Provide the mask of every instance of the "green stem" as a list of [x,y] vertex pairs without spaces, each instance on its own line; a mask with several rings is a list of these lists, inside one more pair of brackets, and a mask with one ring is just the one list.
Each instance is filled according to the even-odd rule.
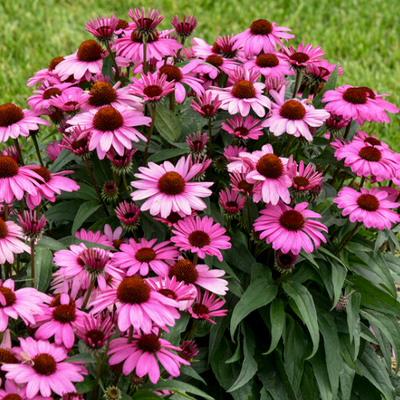
[[175,93],[173,92],[172,91],[169,95],[169,107],[172,112],[174,112],[175,104]]
[[92,278],[88,291],[86,297],[82,306],[82,308],[84,312],[86,311],[86,307],[87,305],[92,291],[96,280],[96,276],[94,275],[93,274]]
[[143,158],[143,166],[145,166],[147,162],[148,149],[149,147],[150,142],[154,127],[156,114],[156,107],[155,105],[151,105],[151,117],[152,119],[148,135],[144,153]]
[[116,73],[115,74],[115,80],[117,81],[121,80],[120,79],[119,69],[117,64],[113,53],[110,46],[109,42],[107,42],[106,45],[107,51],[108,49],[108,54],[109,54]]
[[148,72],[147,54],[147,38],[144,38],[143,45],[143,71],[146,76]]
[[301,78],[303,74],[303,69],[299,69],[297,70],[296,79],[292,96],[292,98],[295,98],[296,95],[299,87],[301,83]]
[[9,213],[9,209],[8,205],[4,200],[3,204],[4,210],[4,221],[7,221],[8,219]]
[[360,186],[360,188],[362,188],[366,179],[364,175],[361,179]]
[[92,400],[96,399],[97,395],[98,387],[99,380],[101,375],[101,362],[98,353],[96,352],[97,369],[97,373],[95,382],[93,387],[92,392],[90,399],[91,400]]
[[14,138],[14,143],[17,151],[20,165],[23,166],[25,165],[23,159],[21,149],[19,145],[18,138],[16,138],[15,140]]
[[350,131],[352,122],[352,120],[346,127],[345,133],[344,134],[343,139],[347,139],[347,137]]
[[285,151],[285,156],[288,156],[290,151],[290,145],[292,141],[293,136],[291,135],[290,134],[287,138],[287,143]]
[[208,125],[209,141],[209,156],[211,159],[212,155],[212,129],[211,118],[209,118],[208,121]]
[[130,196],[129,185],[128,187],[125,171],[122,175],[124,187],[126,192],[128,195],[129,198]]
[[32,287],[34,287],[35,273],[35,243],[33,239],[30,244],[31,252],[31,273],[32,283]]
[[334,254],[336,256],[338,256],[340,253],[345,247],[349,242],[354,235],[362,224],[362,222],[358,222],[354,228],[346,235],[342,242],[337,249]]
[[32,134],[29,136],[31,136],[33,141],[36,152],[41,166],[44,167],[44,164],[41,156],[39,147],[37,139],[36,134]]
[[250,207],[250,198],[248,195],[246,200],[247,210],[248,221],[249,229],[249,244],[250,242],[250,236],[252,232],[251,214]]
[[193,263],[196,267],[198,260],[198,255],[199,254],[195,253],[193,259]]
[[100,201],[107,216],[108,218],[109,214],[108,210],[101,195],[96,182],[93,174],[91,170],[89,162],[87,158],[84,158],[86,167],[88,172],[93,186]]

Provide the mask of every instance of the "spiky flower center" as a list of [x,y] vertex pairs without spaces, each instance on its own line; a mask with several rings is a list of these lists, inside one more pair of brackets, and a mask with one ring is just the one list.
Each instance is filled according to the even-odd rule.
[[262,54],[258,56],[256,60],[256,65],[262,68],[271,68],[275,67],[279,65],[279,59],[273,54]]
[[207,104],[203,106],[202,105],[201,110],[205,115],[206,116],[213,116],[215,114],[215,110],[213,105]]
[[3,400],[22,400],[22,398],[17,394],[9,394],[5,396],[4,395]]
[[310,58],[307,53],[301,52],[295,52],[295,53],[289,56],[289,57],[291,60],[301,64],[307,62]]
[[117,97],[117,92],[109,83],[105,82],[96,82],[92,87],[89,93],[91,97],[89,98],[88,102],[92,105],[98,107],[105,105],[111,104],[111,103],[116,101]]
[[0,127],[7,127],[16,123],[23,119],[24,115],[22,110],[19,107],[12,103],[7,103],[0,106]]
[[374,147],[367,146],[367,147],[362,148],[359,152],[359,156],[363,159],[370,162],[378,162],[382,159],[382,154],[380,150]]
[[161,77],[164,73],[167,77],[167,81],[170,82],[174,80],[178,83],[182,78],[183,76],[181,71],[178,67],[170,65],[166,65],[162,67],[161,67],[159,71],[159,74]]
[[282,106],[280,112],[281,117],[291,120],[299,120],[303,119],[306,114],[306,110],[304,106],[299,101],[295,100],[287,100]]
[[85,136],[85,138],[81,138],[83,139],[73,141],[71,144],[72,149],[75,150],[83,149],[87,146],[88,142],[88,140]]
[[124,279],[118,287],[117,292],[117,296],[119,300],[123,303],[132,304],[140,304],[145,302],[149,299],[150,295],[150,288],[142,278],[137,276],[133,276]]
[[163,90],[160,86],[156,85],[149,85],[144,88],[143,92],[147,97],[152,98],[160,96],[162,94]]
[[19,168],[17,163],[12,157],[3,155],[0,155],[0,178],[11,178],[18,174],[18,170]]
[[[61,305],[61,294],[57,294],[51,302],[50,305],[50,307],[56,307],[60,305]],[[69,305],[75,307],[75,303],[73,299],[70,296],[69,301]]]
[[[46,183],[50,181],[51,179],[51,175],[50,171],[46,168],[42,166],[39,166],[32,169],[32,170],[41,177],[43,178],[43,179]],[[41,183],[43,182],[38,181]]]
[[286,229],[290,231],[299,231],[304,226],[305,222],[303,215],[299,212],[295,210],[288,210],[284,212],[283,212],[279,220],[280,224]]
[[284,170],[283,163],[277,155],[273,154],[267,154],[262,156],[257,163],[256,168],[259,173],[267,178],[272,179],[277,179],[282,176]]
[[117,25],[116,30],[125,29],[129,27],[129,23],[125,20],[120,19]]
[[137,252],[135,256],[136,260],[140,261],[141,262],[147,263],[155,259],[156,255],[155,251],[151,248],[149,248],[143,247],[145,248],[140,248]]
[[61,95],[62,93],[60,89],[56,88],[50,88],[44,91],[42,98],[46,100],[50,99],[51,97],[55,97]]
[[297,176],[293,178],[293,181],[297,187],[307,187],[310,183],[310,181],[306,178],[302,176]]
[[[136,28],[131,34],[131,40],[134,42],[139,43],[143,43],[143,36]],[[146,35],[147,37],[147,43],[152,43],[158,40],[159,36],[159,34],[157,30],[155,28],[150,35]]]
[[46,375],[47,376],[51,375],[56,372],[57,366],[57,364],[54,358],[50,355],[46,353],[43,353],[38,355],[33,358],[33,367],[36,372],[42,375]]
[[[343,94],[343,99],[350,103],[355,104],[366,104],[367,100],[367,92],[369,95],[369,92],[365,90],[365,88],[363,87],[351,87],[353,88],[348,88]],[[371,91],[370,89],[366,88],[367,89]]]
[[141,350],[151,353],[155,353],[160,350],[161,346],[159,339],[156,334],[144,334],[138,339],[137,344],[138,348]]
[[64,59],[64,57],[57,57],[52,60],[51,61],[49,64],[48,70],[51,71],[53,71],[59,63],[61,63]]
[[216,67],[218,67],[222,66],[224,62],[222,57],[221,57],[217,55],[211,55],[207,57],[205,61],[210,64]]
[[273,27],[271,23],[267,20],[263,19],[260,19],[253,21],[251,25],[250,26],[250,32],[254,35],[268,35],[273,31]]
[[238,127],[234,129],[234,132],[238,134],[238,136],[244,137],[248,135],[249,134],[249,130],[246,128],[242,126],[240,127]]
[[363,142],[368,143],[374,146],[378,146],[381,145],[381,141],[380,141],[377,139],[372,137],[368,137],[363,140],[365,141]]
[[121,392],[118,387],[113,386],[107,388],[104,396],[106,399],[107,400],[120,400],[122,396],[121,397]]
[[190,245],[201,248],[210,244],[210,237],[206,232],[199,230],[197,230],[190,233],[189,238]]
[[4,349],[0,349],[0,364],[14,364],[19,363],[18,359],[16,357],[11,351]]
[[97,348],[102,347],[105,336],[103,331],[96,329],[92,329],[94,330],[90,330],[85,333],[85,337],[86,337],[93,348]]
[[235,201],[228,201],[227,203],[226,201],[226,206],[230,208],[238,208],[238,203]]
[[253,84],[250,82],[246,80],[242,80],[238,82],[237,82],[232,89],[232,93],[234,97],[241,99],[243,99],[254,98],[256,95],[256,91]]
[[120,112],[111,106],[107,106],[100,109],[96,114],[93,120],[93,124],[95,128],[103,132],[114,131],[120,128],[123,124],[124,119]]
[[198,277],[198,273],[193,263],[188,260],[185,259],[177,261],[171,269],[170,274],[171,276],[175,276],[177,281],[182,282],[182,280],[186,284],[190,284],[195,283]]
[[361,209],[372,212],[376,211],[379,209],[380,203],[376,196],[369,194],[363,194],[358,197],[357,202],[358,205]]
[[217,54],[221,54],[221,49],[220,45],[216,42],[214,42],[213,46],[211,48],[212,52]]
[[244,179],[243,179],[237,185],[240,190],[246,193],[251,193],[255,185],[248,182]]
[[174,224],[181,220],[183,220],[183,217],[180,216],[179,213],[175,212],[171,212],[169,216],[166,218],[169,223]]
[[193,310],[195,314],[200,315],[204,315],[209,313],[209,308],[203,304],[199,303],[201,304],[196,304],[193,306]]
[[[8,233],[8,229],[7,225],[4,220],[0,217],[0,239],[3,239],[7,237]],[[0,288],[0,292],[1,290],[3,288]]]
[[158,292],[159,293],[169,298],[173,299],[177,299],[177,296],[174,291],[173,291],[169,289],[159,289]]
[[57,321],[63,323],[69,323],[75,321],[76,317],[76,315],[75,306],[73,305],[59,304],[53,311],[53,318]]
[[184,191],[185,187],[185,181],[179,173],[172,171],[166,173],[159,179],[158,183],[158,187],[161,192],[170,195],[176,195],[180,194]]
[[292,267],[295,260],[295,257],[290,253],[283,253],[279,252],[281,253],[277,255],[278,263],[279,261],[279,266],[284,269],[286,268],[290,268]]
[[103,50],[101,46],[94,40],[88,40],[83,42],[80,46],[78,50],[77,56],[80,61],[88,62],[92,62],[96,61],[100,59],[103,52]]
[[[7,307],[8,307],[14,304],[16,300],[16,298],[15,294],[11,289],[4,287],[0,287],[0,292],[4,297],[6,301],[6,305],[4,307],[0,302],[0,308]],[[1,222],[0,224],[0,232],[1,230]],[[1,219],[0,222],[2,221]],[[0,236],[1,238],[1,234]]]

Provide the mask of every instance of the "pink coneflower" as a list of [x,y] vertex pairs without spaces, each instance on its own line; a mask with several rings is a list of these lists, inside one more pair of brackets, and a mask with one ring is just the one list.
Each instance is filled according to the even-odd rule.
[[181,350],[179,353],[180,356],[186,360],[190,361],[199,354],[199,349],[198,351],[197,345],[193,339],[192,340],[184,341],[181,345]]
[[333,90],[328,90],[323,96],[322,102],[327,103],[324,108],[330,112],[341,116],[345,119],[351,119],[356,121],[359,125],[363,125],[365,121],[386,122],[390,122],[389,118],[385,111],[392,113],[397,113],[399,110],[392,104],[381,98],[389,95],[379,95],[374,91],[367,87],[353,87],[349,85],[344,85]]
[[104,318],[101,314],[96,317],[92,315],[85,315],[82,320],[83,324],[76,327],[76,334],[86,345],[89,349],[97,351],[103,349],[107,342],[107,340],[113,336],[115,332],[114,333],[115,324],[112,320],[110,316]]
[[124,200],[116,207],[115,212],[117,217],[120,221],[123,227],[129,231],[132,231],[137,229],[140,223],[139,214],[140,210],[134,203],[128,202]]
[[325,53],[323,49],[320,46],[312,48],[312,44],[310,43],[304,46],[302,42],[298,47],[297,50],[291,46],[288,48],[283,48],[280,55],[285,61],[289,63],[294,70],[303,69],[314,63],[318,62]]
[[288,177],[292,180],[292,187],[298,192],[304,192],[318,185],[322,182],[323,178],[323,174],[317,171],[313,165],[308,163],[307,167],[302,159],[299,164],[293,160],[293,156],[291,156],[288,161],[287,166]]
[[90,313],[95,314],[105,309],[109,306],[115,304],[117,308],[116,313],[118,317],[118,328],[123,332],[127,331],[132,325],[135,330],[141,329],[144,333],[150,333],[154,323],[163,329],[167,329],[166,325],[174,326],[176,319],[179,319],[180,315],[176,309],[179,305],[176,301],[161,294],[151,288],[141,277],[135,276],[131,276],[122,280],[116,289],[109,289],[102,292],[89,306],[94,306]]
[[135,26],[136,25],[132,22],[129,22],[125,20],[121,19],[119,19],[118,24],[116,28],[115,33],[118,37],[122,37],[125,33],[125,30],[132,30]]
[[123,231],[123,228],[119,226],[113,231],[110,225],[106,224],[104,227],[104,232],[106,236],[108,241],[111,242],[113,247],[117,250],[119,250],[120,245],[123,243],[127,243],[127,239],[121,239],[121,235]]
[[134,340],[130,344],[127,338],[120,338],[113,340],[110,344],[109,354],[112,354],[109,361],[110,365],[118,364],[125,360],[122,371],[126,375],[130,375],[134,369],[136,375],[141,378],[147,374],[151,382],[156,384],[160,378],[160,370],[158,360],[170,375],[176,377],[180,375],[180,364],[189,365],[191,363],[169,350],[181,351],[181,348],[174,346],[166,340],[159,337],[154,333],[142,334],[134,335]]
[[192,35],[193,32],[197,25],[197,19],[192,15],[188,15],[184,14],[182,22],[180,20],[177,14],[172,18],[172,22],[171,22],[174,27],[176,32],[180,38],[185,39]]
[[231,119],[227,119],[227,123],[222,123],[221,128],[237,138],[244,140],[251,139],[256,140],[263,135],[263,126],[259,125],[260,120],[254,119],[251,115],[244,119],[241,115],[237,115]]
[[334,114],[331,113],[330,117],[325,121],[326,126],[328,129],[327,133],[325,137],[328,139],[332,136],[334,136],[340,132],[351,122],[351,120],[347,120],[342,118],[341,116]]
[[114,265],[123,269],[129,268],[126,273],[130,276],[137,274],[144,276],[148,275],[150,270],[154,271],[158,276],[168,276],[170,265],[174,263],[179,255],[179,251],[174,247],[168,246],[172,243],[168,241],[163,242],[156,245],[157,239],[147,240],[143,238],[137,242],[133,239],[129,239],[129,244],[122,244],[120,247],[120,252],[114,254],[113,261]]
[[[336,67],[336,64],[329,64],[328,61],[324,59],[321,59],[309,65],[308,65],[305,71],[304,79],[311,85],[319,85],[324,82],[328,81],[329,77]],[[339,65],[338,71],[338,75],[342,75],[344,71],[343,70],[342,66]]]
[[49,64],[48,68],[43,69],[36,72],[34,76],[28,79],[27,87],[28,86],[29,87],[45,81],[51,85],[54,85],[60,83],[60,80],[58,76],[54,71],[55,67],[62,61],[65,59],[62,57],[54,57]]
[[291,251],[294,255],[298,255],[302,249],[311,254],[315,249],[319,247],[322,241],[326,244],[326,240],[320,230],[328,232],[328,228],[321,223],[313,219],[317,218],[321,218],[321,215],[310,210],[306,209],[309,203],[305,202],[297,204],[293,209],[281,202],[276,205],[267,204],[266,208],[260,212],[261,216],[256,219],[254,225],[255,232],[261,231],[259,238],[261,239],[265,238],[268,244],[272,242],[273,249],[280,250],[284,253]]
[[368,228],[375,228],[381,230],[386,228],[390,230],[392,223],[396,223],[400,221],[400,217],[397,212],[391,210],[400,206],[400,203],[387,201],[388,193],[385,191],[381,191],[377,188],[372,188],[368,190],[361,187],[359,192],[349,187],[344,187],[338,194],[338,198],[334,199],[334,203],[338,204],[338,207],[343,209],[342,213],[343,217],[349,215],[349,219],[352,223],[357,221],[362,223]]
[[36,341],[29,337],[27,339],[19,338],[21,349],[30,359],[30,363],[18,364],[7,364],[2,366],[3,370],[7,371],[6,378],[14,380],[17,384],[22,385],[27,384],[26,391],[28,398],[32,398],[40,392],[41,396],[50,397],[52,391],[60,396],[69,392],[75,392],[75,387],[73,382],[82,382],[84,379],[83,374],[87,374],[86,369],[72,362],[62,362],[68,358],[66,349],[55,345],[43,340]]
[[394,202],[396,202],[400,195],[400,190],[397,189],[393,187],[386,186],[382,186],[378,189],[380,189],[380,191],[385,191],[388,195],[386,200]]
[[60,146],[71,152],[77,156],[83,158],[89,158],[90,154],[89,148],[89,144],[91,135],[91,132],[84,129],[79,125],[73,127],[68,129],[68,135],[63,133],[63,142]]
[[310,131],[310,127],[318,127],[322,126],[325,120],[331,116],[326,110],[320,109],[316,109],[305,100],[290,99],[285,101],[286,86],[283,86],[279,92],[271,89],[270,94],[277,103],[272,103],[272,115],[263,122],[262,126],[267,127],[275,136],[279,136],[286,132],[287,133],[296,137],[303,137],[309,141],[313,141],[313,137]]
[[51,126],[51,123],[39,117],[37,112],[30,110],[22,109],[12,103],[8,103],[0,105],[0,142],[6,142],[9,138],[16,139],[20,136],[28,137],[30,133],[29,131],[35,131],[39,129],[39,125]]
[[160,76],[158,72],[152,73],[154,74],[148,73],[147,75],[143,74],[141,75],[140,79],[132,77],[133,84],[129,84],[130,90],[131,88],[131,93],[139,96],[143,97],[144,101],[154,104],[160,101],[162,97],[174,91],[175,86],[174,82],[167,82],[167,75],[164,74]]
[[119,175],[128,174],[130,173],[133,165],[132,159],[134,154],[136,153],[137,149],[130,149],[132,150],[125,149],[123,155],[118,155],[112,147],[106,154],[106,156],[110,161],[112,170]]
[[[35,323],[35,315],[43,314],[43,298],[47,297],[33,288],[22,288],[15,291],[15,285],[13,279],[9,279],[3,282],[0,279],[0,332],[4,332],[7,328],[10,317],[16,321],[20,316],[26,325]],[[1,248],[4,249],[3,242]],[[2,220],[0,220],[0,228],[1,224]],[[5,262],[0,260],[2,264]]]
[[208,141],[209,138],[206,132],[202,135],[200,131],[196,131],[192,135],[188,135],[186,138],[186,142],[188,143],[190,151],[193,153],[196,153],[205,154],[206,150],[206,145]]
[[201,219],[198,215],[196,218],[188,217],[174,225],[172,232],[175,236],[171,236],[171,241],[182,251],[190,251],[197,254],[200,258],[204,259],[206,254],[217,257],[220,262],[224,259],[220,250],[223,250],[231,248],[230,237],[225,235],[226,230],[217,223],[213,225],[213,218],[205,216]]
[[293,75],[293,72],[290,68],[290,64],[285,60],[278,56],[280,53],[272,52],[274,53],[265,53],[261,54],[254,58],[245,62],[244,65],[247,68],[252,69],[266,78],[274,79],[278,79],[282,78],[286,75]]
[[217,323],[210,318],[213,317],[222,317],[226,315],[228,311],[227,309],[219,309],[225,305],[225,301],[221,299],[215,299],[215,294],[210,294],[210,292],[206,290],[204,294],[203,299],[202,297],[200,289],[198,288],[196,301],[188,310],[192,317],[196,319],[200,319],[207,320],[213,324]]
[[211,90],[214,97],[218,96],[219,100],[222,102],[220,108],[228,111],[232,115],[239,113],[243,116],[247,116],[250,112],[251,108],[259,117],[264,117],[266,113],[265,109],[271,109],[271,103],[270,99],[262,94],[266,84],[257,81],[259,75],[254,71],[248,70],[243,68],[237,68],[230,76],[236,84],[225,88],[211,87]]
[[232,218],[240,215],[240,212],[244,207],[246,199],[242,196],[236,191],[231,191],[227,188],[224,190],[220,191],[219,196],[219,202],[224,209],[224,213],[228,218]]
[[225,295],[228,290],[227,286],[229,282],[219,277],[225,275],[225,271],[214,269],[210,270],[208,266],[204,264],[199,264],[195,265],[190,261],[186,259],[180,259],[170,268],[170,275],[171,277],[175,276],[178,282],[183,282],[188,285],[197,285],[203,287],[203,288],[219,295]]
[[359,176],[367,177],[371,175],[376,177],[377,181],[390,180],[394,177],[398,168],[398,163],[394,154],[390,151],[381,146],[373,146],[368,142],[364,142],[359,140],[355,140],[349,144],[346,144],[336,150],[335,157],[339,160],[345,159],[344,165],[351,168],[351,170]]
[[144,7],[143,6],[141,10],[135,7],[134,12],[131,8],[128,14],[135,24],[138,34],[148,39],[153,37],[157,34],[156,28],[165,17],[159,15],[159,11],[152,9],[149,7],[147,11],[147,15]]
[[5,221],[0,217],[0,247],[2,251],[0,253],[0,264],[4,264],[7,260],[11,265],[14,261],[14,254],[20,254],[24,252],[30,252],[30,248],[26,244],[19,240],[23,237],[22,229],[18,225],[11,221]]
[[112,243],[109,239],[107,235],[102,234],[102,233],[103,232],[99,231],[94,232],[89,230],[87,231],[83,228],[80,230],[75,232],[75,236],[80,239],[86,241],[94,243],[97,243],[106,246],[112,247]]
[[251,23],[250,28],[241,33],[236,35],[232,38],[235,42],[233,49],[237,49],[241,46],[244,46],[245,57],[250,57],[253,55],[259,55],[261,52],[268,53],[276,51],[277,44],[283,47],[281,39],[287,40],[293,38],[295,36],[284,31],[291,31],[290,29],[283,27],[278,27],[276,22],[271,23],[270,21],[263,19],[258,19]]
[[49,105],[50,105],[63,111],[67,112],[71,115],[77,113],[86,102],[90,95],[83,93],[83,89],[78,87],[74,87],[66,90],[60,95],[55,98],[49,99]]
[[21,387],[17,385],[14,381],[10,380],[6,380],[4,384],[5,390],[0,389],[0,400],[28,400],[52,400],[52,397],[45,397],[38,395],[32,396],[34,397],[29,398],[27,392],[27,386],[23,386]]
[[139,189],[132,193],[133,201],[147,199],[141,207],[142,212],[149,210],[151,215],[156,215],[161,214],[161,217],[166,218],[173,211],[177,212],[181,211],[188,215],[192,214],[192,209],[197,210],[202,210],[206,208],[206,204],[199,198],[210,196],[212,192],[208,189],[214,182],[189,182],[193,177],[199,173],[202,168],[201,164],[190,165],[191,161],[191,157],[186,158],[182,157],[175,166],[168,161],[164,162],[161,166],[149,161],[148,167],[139,167],[140,173],[134,175],[140,180],[130,182],[134,188]]
[[71,87],[71,83],[61,83],[50,86],[49,84],[44,84],[32,93],[37,93],[27,98],[27,102],[28,106],[37,112],[42,111],[42,114],[46,112],[50,105],[50,100],[59,96],[68,88]]
[[228,147],[224,148],[224,156],[227,160],[228,162],[232,162],[238,160],[239,158],[240,160],[239,155],[241,152],[246,152],[247,150],[247,148],[242,146],[236,146],[229,145]]
[[36,211],[24,211],[23,218],[19,214],[17,219],[22,228],[23,235],[26,240],[33,241],[37,241],[42,236],[42,232],[47,222],[46,216],[42,215],[38,220]]
[[46,147],[45,152],[48,156],[49,161],[54,162],[61,153],[63,148],[62,145],[65,142],[62,140],[60,141],[54,141]]
[[294,254],[290,251],[288,253],[284,253],[280,250],[278,250],[276,256],[276,264],[275,268],[282,273],[289,273],[293,271],[296,262],[298,258],[298,256]]
[[40,204],[42,200],[42,196],[52,203],[56,201],[55,194],[61,194],[61,190],[68,192],[77,191],[80,187],[71,179],[64,177],[64,175],[73,173],[75,171],[61,171],[57,173],[52,173],[46,168],[42,166],[35,166],[32,170],[36,175],[36,179],[41,178],[38,182],[38,186],[36,188],[36,193],[32,194],[28,193],[26,197],[26,201],[29,208],[32,210]]
[[201,96],[196,96],[196,99],[192,99],[191,107],[199,114],[205,118],[210,119],[215,118],[215,115],[220,107],[222,103],[217,96],[212,100],[212,92],[207,91]]
[[252,194],[259,193],[259,184],[254,184],[247,182],[246,178],[249,170],[241,169],[243,170],[234,170],[230,175],[231,185],[233,190],[246,196],[250,196]]
[[[166,218],[162,218],[160,215],[156,217],[154,217],[154,219],[161,222],[165,224],[169,227],[171,227],[179,221],[180,221],[187,217],[186,213],[180,212],[171,212]],[[193,217],[197,215],[197,214],[194,210],[191,215]]]
[[114,33],[117,28],[119,20],[112,14],[109,18],[106,14],[105,18],[103,15],[102,17],[96,16],[96,19],[91,19],[89,22],[85,23],[85,30],[92,34],[95,38],[97,40],[101,43],[107,44],[113,39]]
[[208,169],[212,162],[212,159],[208,158],[207,155],[203,156],[202,154],[193,154],[193,158],[190,158],[189,166],[189,170],[191,169],[193,165],[200,165],[200,169],[198,173],[193,177],[193,181],[197,181],[200,182],[204,181],[205,177],[205,171]]
[[104,200],[111,204],[117,202],[119,197],[119,191],[116,183],[112,180],[110,181],[106,181],[103,185],[101,192],[101,195]]
[[[11,146],[7,146],[2,152],[0,150],[0,155],[9,156],[14,159],[18,164],[19,160],[19,157],[17,147],[14,145],[9,145]],[[19,143],[19,150],[22,151],[22,147]]]
[[100,159],[103,159],[112,146],[120,156],[124,155],[124,149],[132,149],[132,141],[139,142],[140,139],[146,142],[147,140],[144,135],[134,128],[136,126],[150,125],[151,118],[144,116],[142,112],[129,109],[118,106],[114,107],[110,106],[101,107],[103,108],[91,110],[85,113],[77,115],[67,122],[72,125],[81,125],[86,127],[86,129],[92,132],[89,144],[89,150],[96,149]]
[[379,146],[384,148],[390,150],[389,146],[385,142],[381,141],[374,135],[373,134],[369,135],[363,131],[359,130],[358,130],[355,135],[353,139],[353,141],[361,141],[361,142],[370,144],[372,146]]
[[101,46],[95,40],[87,40],[82,43],[77,51],[71,55],[65,56],[63,61],[56,66],[55,71],[61,78],[64,82],[72,75],[74,79],[79,80],[83,78],[87,81],[92,81],[92,76],[102,72],[103,58],[105,58],[105,54]]

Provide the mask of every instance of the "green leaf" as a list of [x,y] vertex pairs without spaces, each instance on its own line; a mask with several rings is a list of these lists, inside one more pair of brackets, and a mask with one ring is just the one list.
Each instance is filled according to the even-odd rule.
[[359,312],[360,308],[361,297],[360,293],[356,292],[347,300],[346,308],[347,316],[347,321],[350,339],[350,343],[354,343],[354,353],[357,357],[358,353],[360,344],[360,334],[361,330],[360,323],[360,316]]
[[89,201],[92,200],[97,200],[98,202],[98,198],[94,188],[90,185],[84,184],[86,183],[79,182],[80,189],[78,191],[72,192],[62,192],[62,195],[59,197],[66,198],[71,198],[73,199],[78,198]]
[[307,362],[304,365],[304,371],[300,388],[302,394],[303,400],[320,400],[320,395],[316,380],[311,366]]
[[313,102],[313,104],[315,108],[323,108],[322,99],[323,96],[326,91],[331,90],[335,90],[336,86],[337,79],[339,67],[339,63],[338,63],[335,68],[332,72],[322,91],[316,97]]
[[161,397],[155,393],[150,391],[146,391],[140,390],[134,394],[132,398],[132,400],[148,400],[161,399]]
[[276,347],[282,335],[283,330],[285,325],[286,315],[284,311],[284,305],[282,299],[276,297],[271,304],[270,310],[271,330],[271,342],[269,350],[262,354],[266,355],[272,352]]
[[250,284],[244,293],[242,297],[234,309],[232,315],[230,327],[231,336],[233,336],[239,323],[248,315],[253,311],[270,303],[276,296],[278,291],[278,286],[270,285],[268,281],[260,277]]
[[330,361],[325,358],[324,352],[321,346],[310,362],[313,368],[314,373],[319,389],[321,397],[321,400],[337,400],[332,397],[332,391],[330,385],[330,381],[327,369],[327,365]]
[[243,234],[238,234],[233,236],[231,240],[232,246],[228,251],[223,251],[225,261],[242,271],[249,273],[251,272],[251,266],[257,262],[254,257],[249,251],[246,244],[242,241],[247,239]]
[[113,77],[113,65],[112,60],[110,55],[106,55],[108,56],[103,60],[102,73],[105,76]]
[[306,287],[296,282],[285,283],[285,281],[282,285],[283,289],[293,300],[298,308],[301,315],[303,321],[306,325],[309,331],[313,344],[313,349],[311,354],[308,359],[314,356],[318,348],[319,342],[319,333],[317,316],[313,298],[309,292]]
[[344,282],[347,275],[347,269],[343,267],[343,266],[336,262],[332,262],[332,280],[334,295],[333,303],[333,307],[336,305],[338,301],[341,294]]
[[75,387],[77,391],[77,393],[87,393],[93,389],[95,381],[95,378],[91,375],[86,375],[83,382],[79,382],[75,383]]
[[159,162],[178,156],[189,153],[189,148],[184,148],[182,149],[168,149],[160,151],[150,156],[148,159],[149,162],[155,162],[155,163]]
[[48,249],[40,247],[35,247],[35,260],[34,258],[35,276],[34,287],[41,292],[46,292],[50,283],[52,275],[52,269],[53,257],[51,251]]
[[161,136],[168,142],[172,144],[178,140],[181,134],[181,125],[179,120],[171,110],[167,107],[161,104],[158,104],[156,110],[155,126]]
[[350,400],[352,391],[353,382],[355,374],[355,370],[351,368],[345,363],[343,363],[339,378],[340,378],[341,400]]
[[59,172],[63,166],[64,166],[71,161],[75,159],[73,153],[65,149],[63,149],[53,164],[50,165],[49,170],[52,173]]
[[75,218],[73,224],[71,232],[73,235],[78,230],[87,219],[89,217],[101,207],[101,204],[98,203],[98,200],[92,200],[94,201],[89,201],[82,204],[79,208]]
[[206,381],[190,366],[182,365],[180,369],[180,372],[185,375],[189,376],[201,382],[206,385],[207,385]]
[[66,358],[66,362],[78,362],[95,363],[97,362],[95,357],[90,353],[82,353],[68,358],[67,360]]
[[77,211],[82,203],[80,200],[71,200],[69,201],[64,201],[55,205],[50,207],[45,213],[46,219],[51,220],[74,221]]
[[38,241],[37,247],[41,247],[49,249],[55,251],[67,249],[65,248],[67,247],[60,242],[48,236],[42,236],[42,237],[39,242]]

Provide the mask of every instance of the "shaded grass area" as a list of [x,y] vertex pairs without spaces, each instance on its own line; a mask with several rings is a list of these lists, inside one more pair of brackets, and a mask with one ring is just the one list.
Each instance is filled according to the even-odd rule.
[[[385,0],[281,0],[260,1],[228,0],[151,0],[141,3],[128,1],[82,0],[0,0],[0,25],[2,29],[0,36],[0,103],[14,102],[23,107],[33,88],[26,88],[26,80],[38,70],[46,67],[52,58],[73,53],[82,41],[92,37],[84,29],[85,22],[97,15],[114,13],[118,18],[129,19],[127,13],[130,8],[143,5],[156,8],[166,17],[160,28],[169,29],[172,15],[194,14],[198,19],[198,26],[194,34],[211,42],[219,35],[237,33],[246,29],[254,19],[265,18],[292,29],[297,38],[291,41],[293,45],[310,42],[325,49],[328,60],[332,63],[341,62],[345,72],[339,79],[339,85],[346,84],[371,87],[379,93],[387,93],[391,95],[390,101],[400,106],[400,25],[397,20],[400,13],[400,1]],[[389,143],[395,151],[400,151],[399,131],[400,119],[398,114],[391,117],[391,124],[366,124],[363,129],[378,136]]]

